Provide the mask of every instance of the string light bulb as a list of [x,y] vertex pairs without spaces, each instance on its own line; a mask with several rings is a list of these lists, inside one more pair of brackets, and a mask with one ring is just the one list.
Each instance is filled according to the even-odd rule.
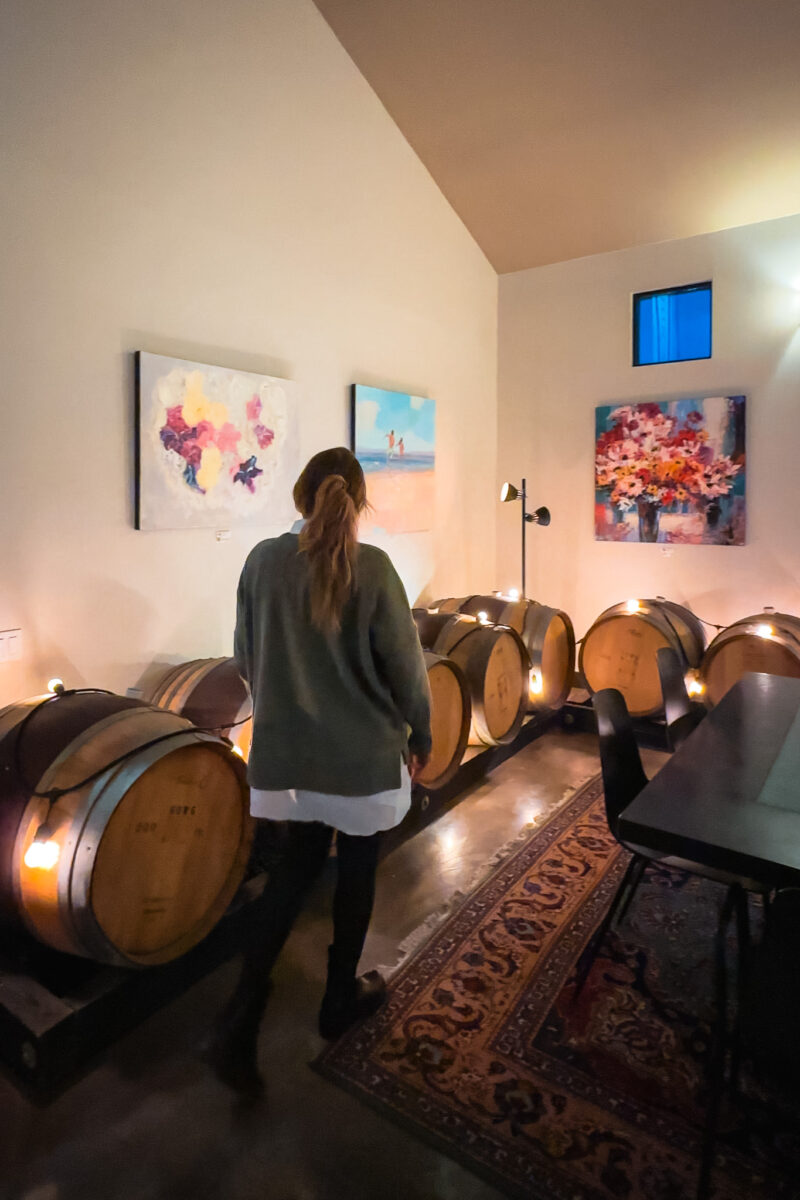
[[511,588],[509,591],[509,598],[513,601],[518,601],[520,597],[519,589],[515,588]]
[[705,691],[705,686],[693,672],[690,672],[685,678],[684,682],[689,696],[701,696]]
[[47,691],[52,695],[63,695],[65,692],[65,686],[62,680],[58,677],[54,677],[47,681]]
[[625,602],[626,611],[630,614],[635,614],[641,610],[641,602],[637,599],[630,599]]
[[26,850],[23,861],[28,868],[51,870],[59,860],[60,854],[60,846],[53,838],[53,832],[50,826],[45,821],[39,827],[30,845]]
[[231,748],[233,753],[240,757],[240,758],[244,759],[244,753],[240,746],[233,744]]
[[543,691],[543,684],[541,672],[535,668],[531,670],[529,678],[529,695],[532,697],[541,695]]
[[478,619],[480,623],[485,625],[489,623],[488,619],[488,615],[486,611],[480,611],[477,615]]

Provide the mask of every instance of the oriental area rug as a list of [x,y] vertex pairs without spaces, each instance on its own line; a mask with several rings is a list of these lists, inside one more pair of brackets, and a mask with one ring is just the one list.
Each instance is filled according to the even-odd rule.
[[[599,777],[580,789],[542,826],[525,835],[470,895],[459,902],[425,944],[394,974],[385,1006],[323,1053],[314,1068],[510,1196],[538,1200],[685,1200],[695,1195],[707,1091],[707,1067],[713,1019],[713,940],[724,889],[703,879],[650,867],[621,926],[609,935],[579,997],[574,996],[575,967],[581,952],[606,911],[628,860],[608,831]],[[800,1154],[795,1111],[783,1128],[771,1118],[760,1124],[729,1103],[720,1122],[711,1192],[715,1200],[773,1200],[800,1196]]]

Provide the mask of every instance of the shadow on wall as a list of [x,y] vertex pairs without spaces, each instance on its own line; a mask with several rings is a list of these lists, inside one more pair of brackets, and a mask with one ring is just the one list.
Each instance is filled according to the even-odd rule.
[[[139,592],[107,577],[83,575],[80,587],[59,598],[58,610],[50,615],[39,635],[35,670],[43,686],[54,676],[62,679],[67,687],[109,687],[113,690],[125,690],[141,666],[142,647],[147,645],[155,611],[153,604]],[[130,658],[120,659],[121,648],[129,650]]]

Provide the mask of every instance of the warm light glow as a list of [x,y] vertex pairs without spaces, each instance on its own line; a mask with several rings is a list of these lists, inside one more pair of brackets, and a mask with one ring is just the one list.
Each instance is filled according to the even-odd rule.
[[695,675],[691,673],[684,678],[688,696],[697,696],[702,695],[705,691],[705,686]]
[[459,827],[450,826],[443,828],[437,832],[436,837],[437,848],[445,866],[452,865],[454,859],[457,863],[464,844],[465,835]]
[[480,611],[477,615],[479,622],[483,624],[488,624],[488,614],[484,611]]
[[760,637],[767,639],[774,636],[774,628],[768,624],[760,624],[755,627],[755,634]]
[[519,589],[515,588],[511,588],[509,592],[509,596],[512,601],[516,601],[520,599],[520,594]]
[[630,599],[625,602],[625,607],[628,613],[633,614],[641,610],[641,602],[637,599]]
[[24,855],[24,863],[28,868],[49,870],[53,868],[59,860],[60,850],[58,843],[52,840],[44,842],[33,841]]
[[234,744],[231,748],[233,753],[244,759],[244,752],[239,746]]
[[53,695],[57,694],[59,690],[63,690],[64,686],[63,681],[59,678],[55,677],[47,681],[47,689],[49,693]]
[[529,695],[532,697],[541,695],[543,688],[543,684],[541,672],[535,668],[531,670],[529,678]]

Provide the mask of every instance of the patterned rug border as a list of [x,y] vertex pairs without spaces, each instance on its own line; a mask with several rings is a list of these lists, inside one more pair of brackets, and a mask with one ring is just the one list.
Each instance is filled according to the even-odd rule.
[[[344,1047],[358,1044],[367,1030],[374,1030],[374,1038],[379,1038],[383,1029],[395,1020],[402,1003],[402,985],[423,958],[427,958],[444,938],[451,942],[450,953],[461,943],[457,923],[459,919],[474,920],[473,907],[484,900],[488,890],[509,888],[509,876],[519,874],[519,859],[535,844],[538,852],[548,848],[581,812],[588,810],[602,794],[602,776],[598,773],[568,792],[565,798],[542,822],[527,825],[483,864],[473,884],[458,891],[401,944],[398,964],[392,973],[389,1002],[375,1016],[353,1028],[341,1039],[325,1048],[309,1066],[320,1076],[356,1098],[387,1120],[481,1179],[498,1194],[518,1200],[537,1200],[530,1185],[519,1186],[511,1179],[498,1179],[497,1170],[477,1156],[475,1141],[471,1142],[470,1152],[462,1151],[460,1145],[438,1132],[437,1116],[452,1138],[453,1115],[442,1109],[438,1115],[436,1098],[428,1097],[428,1110],[433,1122],[422,1122],[415,1116],[389,1106],[378,1096],[355,1080],[341,1075],[332,1063]],[[621,864],[617,870],[611,870],[598,890],[600,903],[608,905],[623,868]],[[574,1186],[568,1185],[563,1192],[538,1193],[540,1200],[570,1200],[575,1194]],[[592,930],[584,929],[581,934],[587,941]]]
[[488,882],[497,870],[505,865],[569,805],[575,801],[594,784],[602,783],[601,773],[594,773],[580,783],[565,789],[557,805],[543,817],[528,822],[476,869],[471,877],[454,892],[418,926],[399,943],[393,962],[389,964],[379,964],[377,968],[387,981],[393,984],[402,970],[425,949],[440,928],[481,888]]

